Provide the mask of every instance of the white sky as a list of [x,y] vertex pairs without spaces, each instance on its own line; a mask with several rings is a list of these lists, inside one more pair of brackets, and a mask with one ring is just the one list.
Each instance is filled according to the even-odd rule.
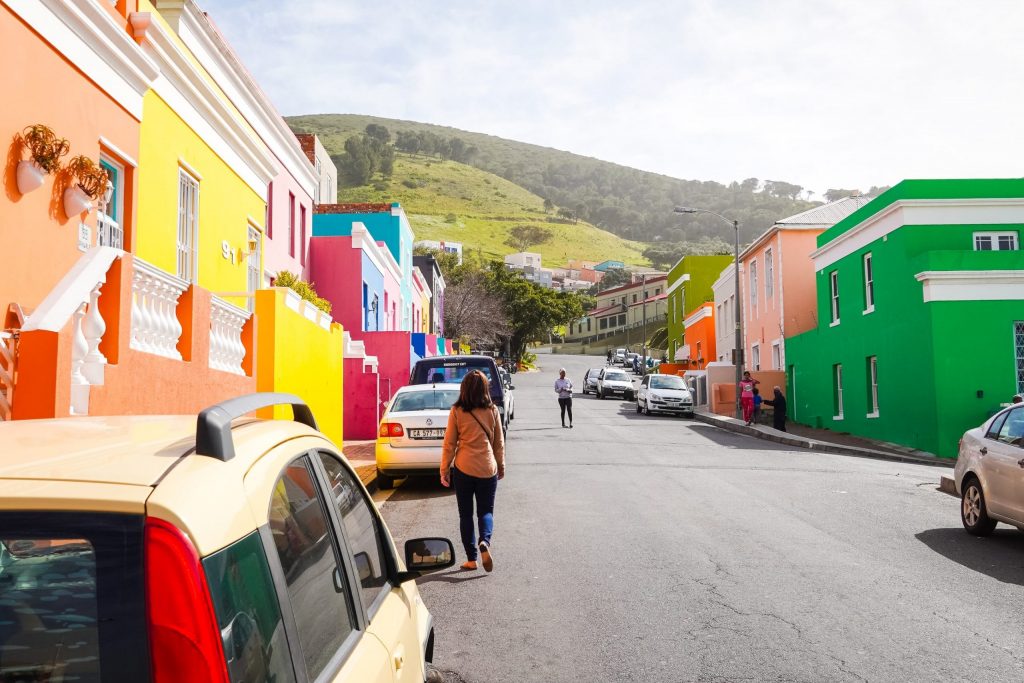
[[357,113],[435,123],[558,148],[680,178],[727,182],[752,177],[793,182],[820,193],[831,187],[860,188],[925,177],[1020,177],[1024,173],[1024,1],[1012,0],[488,0],[199,0],[283,114]]

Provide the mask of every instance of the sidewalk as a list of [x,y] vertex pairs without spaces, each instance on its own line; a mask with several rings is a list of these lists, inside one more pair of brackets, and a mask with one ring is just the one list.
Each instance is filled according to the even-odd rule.
[[376,440],[366,441],[346,441],[343,447],[343,453],[355,470],[363,484],[371,494],[377,490],[375,448]]
[[955,459],[940,458],[929,453],[886,442],[882,442],[828,430],[816,429],[792,423],[787,423],[788,432],[781,432],[762,424],[746,425],[743,421],[698,409],[694,415],[697,420],[731,431],[795,447],[829,453],[921,464],[951,468],[955,466]]

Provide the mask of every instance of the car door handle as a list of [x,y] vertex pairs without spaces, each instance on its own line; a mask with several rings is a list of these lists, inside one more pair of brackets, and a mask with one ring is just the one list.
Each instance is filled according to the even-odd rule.
[[987,455],[988,451],[987,447],[985,447],[983,446],[979,451],[982,456]]

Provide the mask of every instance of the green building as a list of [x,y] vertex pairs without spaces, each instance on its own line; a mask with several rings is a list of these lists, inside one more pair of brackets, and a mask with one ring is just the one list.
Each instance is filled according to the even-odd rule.
[[681,258],[670,270],[667,281],[667,292],[668,308],[667,312],[668,356],[670,360],[675,358],[676,350],[683,345],[684,321],[688,313],[702,303],[713,301],[712,285],[718,278],[723,270],[733,262],[734,257],[727,255],[692,255]]
[[798,422],[906,445],[946,457],[956,457],[961,433],[977,425],[1024,388],[1024,253],[1020,250],[1024,221],[1024,179],[904,180],[819,236],[814,261],[817,301],[817,328],[786,339],[788,396],[792,419]]

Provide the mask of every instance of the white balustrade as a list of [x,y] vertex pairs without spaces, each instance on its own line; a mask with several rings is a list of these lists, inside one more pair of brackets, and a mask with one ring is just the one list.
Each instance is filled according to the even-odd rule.
[[181,361],[181,353],[176,349],[182,333],[182,327],[177,317],[177,308],[179,299],[189,286],[188,282],[167,273],[141,260],[135,258],[132,281],[131,348],[141,351]]
[[241,338],[244,325],[250,317],[250,313],[217,297],[211,297],[210,345],[209,364],[210,368],[240,375],[245,375],[242,364],[246,354],[246,349]]
[[83,367],[89,348],[89,344],[83,329],[82,321],[85,316],[88,304],[83,302],[73,315],[72,332],[72,349],[71,402],[70,411],[72,415],[88,415],[89,382],[83,372]]

